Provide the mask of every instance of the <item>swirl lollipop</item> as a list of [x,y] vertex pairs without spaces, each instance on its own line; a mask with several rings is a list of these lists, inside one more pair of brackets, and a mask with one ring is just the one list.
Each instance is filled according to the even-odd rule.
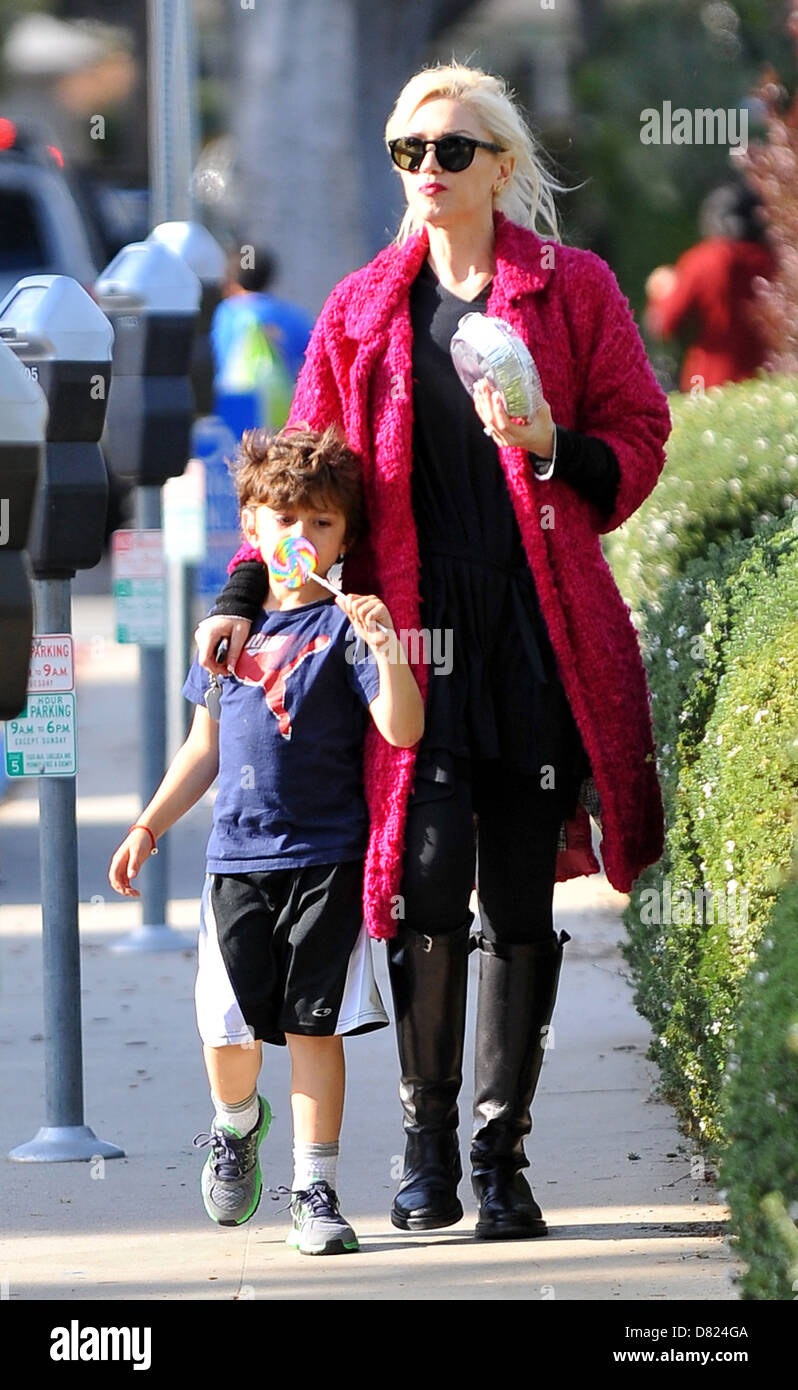
[[[298,590],[311,578],[338,597],[342,592],[317,572],[318,562],[318,552],[312,542],[307,538],[286,536],[278,542],[269,564],[270,574],[279,582],[291,590]],[[389,630],[377,621],[376,626],[387,635]]]
[[313,576],[333,592],[337,592],[330,583],[316,574],[318,563],[318,554],[312,542],[303,537],[286,536],[278,542],[269,565],[270,571],[274,578],[291,590],[298,590]]

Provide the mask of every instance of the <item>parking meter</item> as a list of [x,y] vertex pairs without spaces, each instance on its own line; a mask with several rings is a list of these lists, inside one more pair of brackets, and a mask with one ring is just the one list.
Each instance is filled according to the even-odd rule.
[[113,328],[87,292],[75,280],[65,276],[43,275],[20,279],[0,305],[0,335],[44,393],[49,409],[43,469],[36,494],[27,548],[37,579],[72,578],[77,569],[93,568],[102,557],[108,497],[108,480],[98,442],[103,429],[111,370]]
[[42,467],[48,410],[45,396],[29,371],[0,338],[0,628],[3,632],[4,650],[4,678],[0,686],[0,719],[14,719],[25,705],[33,625],[33,605],[27,562],[23,553],[27,545],[38,477]]
[[172,221],[158,224],[147,239],[165,245],[182,259],[198,276],[201,286],[201,299],[190,369],[196,412],[200,416],[210,415],[213,408],[213,381],[215,373],[210,338],[210,329],[213,313],[221,298],[226,271],[226,257],[222,248],[206,227],[199,223],[187,221]]
[[94,289],[99,303],[116,332],[113,362],[113,377],[108,406],[104,446],[109,469],[143,487],[161,486],[168,477],[182,474],[189,455],[189,437],[194,408],[189,372],[201,287],[198,277],[178,255],[155,240],[126,245],[101,274]]

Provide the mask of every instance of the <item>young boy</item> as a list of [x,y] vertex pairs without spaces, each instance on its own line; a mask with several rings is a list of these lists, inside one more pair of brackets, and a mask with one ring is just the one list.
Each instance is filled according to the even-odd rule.
[[[183,691],[197,706],[190,732],[152,799],[110,862],[109,880],[118,893],[139,896],[130,884],[164,832],[198,801],[219,774],[202,907],[196,998],[198,1024],[215,1112],[210,1131],[194,1141],[212,1148],[200,1179],[204,1205],[210,1217],[222,1225],[241,1225],[257,1210],[262,1188],[258,1151],[272,1118],[269,1105],[257,1091],[262,1041],[290,1046],[294,1155],[289,1243],[308,1255],[356,1251],[357,1237],[338,1209],[336,1165],[344,1096],[343,1033],[362,1032],[388,1023],[370,968],[370,944],[362,928],[362,881],[369,823],[360,773],[366,707],[382,736],[394,746],[411,747],[423,734],[424,704],[408,663],[388,656],[396,639],[390,614],[377,596],[331,595],[312,578],[294,591],[270,573],[269,591],[234,673],[222,685],[216,722],[209,675],[194,660]],[[314,542],[321,576],[357,541],[365,526],[360,462],[333,428],[322,433],[287,429],[274,436],[251,430],[243,436],[235,473],[243,533],[268,562],[281,538],[304,536]],[[366,979],[358,1000],[350,1001],[352,981]]]

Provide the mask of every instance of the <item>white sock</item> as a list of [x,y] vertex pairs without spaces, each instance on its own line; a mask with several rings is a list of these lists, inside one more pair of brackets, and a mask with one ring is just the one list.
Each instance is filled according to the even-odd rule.
[[292,1185],[292,1191],[305,1191],[314,1181],[326,1181],[335,1191],[339,1148],[338,1141],[330,1143],[294,1143],[294,1173]]
[[211,1091],[211,1096],[215,1109],[215,1121],[217,1128],[225,1127],[234,1131],[242,1137],[248,1134],[256,1125],[259,1112],[259,1100],[256,1088],[250,1097],[238,1103],[230,1104],[220,1101]]

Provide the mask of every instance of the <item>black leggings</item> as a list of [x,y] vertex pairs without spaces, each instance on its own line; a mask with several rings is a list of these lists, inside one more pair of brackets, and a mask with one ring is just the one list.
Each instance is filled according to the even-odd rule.
[[572,780],[556,789],[542,789],[536,778],[504,768],[498,761],[472,762],[456,758],[454,785],[444,788],[417,779],[408,807],[401,892],[404,925],[416,932],[433,937],[455,931],[469,920],[469,899],[476,879],[482,934],[493,943],[522,943],[548,941],[553,933],[552,906],[558,834],[564,815],[572,813],[579,785]]

